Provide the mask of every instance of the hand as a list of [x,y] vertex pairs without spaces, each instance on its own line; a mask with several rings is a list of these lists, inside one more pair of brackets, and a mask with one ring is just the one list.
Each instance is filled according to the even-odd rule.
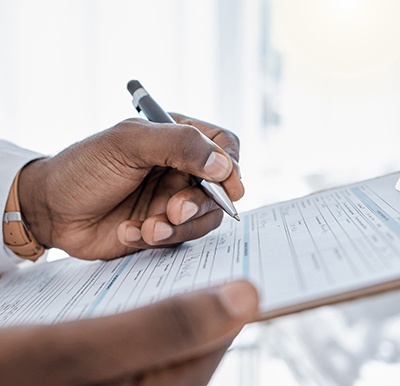
[[54,157],[35,161],[25,167],[20,174],[19,194],[22,211],[38,241],[45,246],[61,248],[73,256],[86,259],[109,259],[128,254],[141,249],[157,246],[169,246],[202,236],[219,225],[222,219],[222,210],[193,183],[189,173],[213,181],[222,181],[231,199],[238,200],[244,193],[237,166],[239,147],[238,138],[231,133],[213,125],[178,115],[174,115],[178,125],[152,123],[139,119],[130,119],[70,147]]
[[193,386],[206,385],[226,350],[235,336],[245,324],[255,319],[258,303],[256,290],[247,282],[236,282],[208,291],[197,292],[166,300],[143,308],[113,316],[84,320],[49,326],[24,327],[0,329],[0,374],[1,384],[12,386],[17,385],[44,386],[103,385],[168,386],[189,385]]

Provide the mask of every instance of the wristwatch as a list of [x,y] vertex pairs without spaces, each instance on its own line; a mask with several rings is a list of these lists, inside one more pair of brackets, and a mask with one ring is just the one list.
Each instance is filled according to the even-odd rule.
[[3,219],[3,232],[4,244],[17,255],[22,258],[31,260],[32,261],[36,261],[45,252],[45,248],[40,244],[37,241],[30,230],[28,225],[24,219],[21,211],[18,196],[18,183],[20,172],[20,170],[15,178],[11,187],[7,202]]

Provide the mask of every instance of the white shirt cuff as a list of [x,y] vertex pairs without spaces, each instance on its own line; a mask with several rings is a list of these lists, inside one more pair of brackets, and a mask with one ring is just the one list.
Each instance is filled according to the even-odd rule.
[[45,157],[44,155],[25,149],[19,147],[5,140],[0,140],[0,212],[1,216],[0,227],[0,273],[15,268],[17,264],[18,264],[27,260],[20,258],[4,245],[3,236],[3,216],[10,189],[13,181],[16,175],[21,168],[32,160]]

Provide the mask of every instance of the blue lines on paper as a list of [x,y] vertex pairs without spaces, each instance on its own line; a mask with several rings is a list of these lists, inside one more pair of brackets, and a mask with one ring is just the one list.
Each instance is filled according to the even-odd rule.
[[369,207],[371,211],[372,211],[391,229],[398,235],[400,236],[400,224],[396,221],[387,213],[381,208],[372,200],[368,196],[365,192],[363,192],[359,187],[355,187],[350,190],[363,202],[363,203]]
[[243,273],[246,278],[250,277],[249,276],[249,225],[249,216],[245,216],[244,219],[244,241],[243,246],[244,250],[243,257]]
[[120,275],[125,269],[128,264],[129,264],[133,257],[132,255],[125,257],[124,260],[119,268],[115,274],[107,284],[107,285],[102,291],[97,298],[91,305],[87,311],[86,314],[87,317],[91,317],[96,308],[97,308],[104,298],[108,292],[117,280]]

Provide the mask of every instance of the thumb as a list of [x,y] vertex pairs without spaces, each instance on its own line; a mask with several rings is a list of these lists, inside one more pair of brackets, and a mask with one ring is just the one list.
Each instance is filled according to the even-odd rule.
[[102,379],[116,379],[124,374],[134,374],[141,373],[151,368],[163,367],[171,363],[183,362],[206,354],[219,347],[234,336],[245,324],[254,321],[258,307],[258,297],[255,288],[247,281],[238,281],[221,286],[211,290],[204,290],[170,298],[146,307],[116,315],[97,319],[85,320],[70,323],[60,328],[60,325],[52,326],[52,330],[57,330],[64,343],[79,342],[79,347],[71,351],[80,365],[75,369],[79,374],[73,374],[78,380],[82,377],[90,381],[98,381]]

